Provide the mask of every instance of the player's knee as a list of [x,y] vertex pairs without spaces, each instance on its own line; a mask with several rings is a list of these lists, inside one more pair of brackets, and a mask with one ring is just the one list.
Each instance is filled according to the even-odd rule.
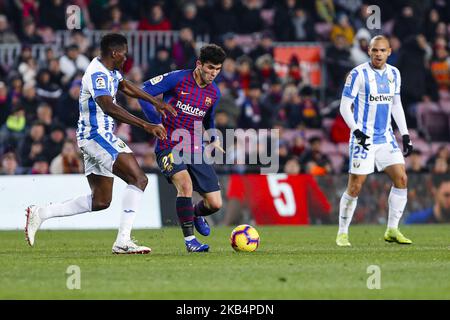
[[218,198],[211,201],[208,201],[208,205],[210,210],[216,212],[222,208],[222,199],[220,198]]
[[358,196],[360,192],[362,187],[362,183],[352,183],[348,188],[348,194],[353,197],[357,197]]
[[141,174],[136,180],[136,187],[144,191],[146,187],[148,184],[148,179],[146,175],[145,174]]
[[395,183],[395,187],[403,189],[407,187],[407,175],[405,174],[403,174],[398,177],[396,182]]
[[111,200],[107,200],[103,199],[101,200],[97,200],[93,199],[92,206],[92,211],[98,211],[107,209],[110,206]]

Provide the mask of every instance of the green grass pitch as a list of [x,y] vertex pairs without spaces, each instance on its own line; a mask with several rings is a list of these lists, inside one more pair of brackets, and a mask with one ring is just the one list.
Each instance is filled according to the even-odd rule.
[[[29,248],[25,241],[23,231],[0,231],[0,299],[344,299],[450,299],[450,225],[422,226],[404,226],[401,231],[415,243],[407,247],[383,242],[384,226],[359,225],[350,227],[351,248],[340,248],[335,245],[337,226],[279,227],[257,227],[261,237],[261,244],[257,251],[252,253],[234,253],[228,241],[232,227],[213,227],[211,235],[207,238],[199,237],[212,247],[209,253],[186,253],[179,228],[165,228],[157,230],[137,230],[132,233],[142,244],[150,246],[154,251],[148,255],[111,255],[111,247],[117,232],[112,230],[92,231],[41,231],[37,234],[35,248]],[[69,290],[66,285],[69,275],[65,273],[70,265],[79,265],[81,273],[81,289]],[[374,275],[370,270],[371,265],[379,266],[381,289],[367,289],[368,278]]]

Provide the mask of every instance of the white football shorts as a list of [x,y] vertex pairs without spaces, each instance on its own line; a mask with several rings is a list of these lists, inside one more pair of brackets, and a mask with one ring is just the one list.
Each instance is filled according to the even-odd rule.
[[350,140],[349,157],[349,174],[366,175],[373,173],[376,165],[378,171],[381,172],[387,167],[396,164],[405,164],[404,158],[401,150],[395,140],[389,138],[388,142],[381,144],[371,144],[368,148],[370,150],[366,150],[361,146],[356,143],[356,139],[352,137]]
[[119,138],[110,132],[105,133],[97,136],[90,140],[86,139],[78,140],[78,145],[84,156],[85,176],[93,174],[110,177],[114,176],[112,172],[114,163],[120,153],[132,153],[132,150]]

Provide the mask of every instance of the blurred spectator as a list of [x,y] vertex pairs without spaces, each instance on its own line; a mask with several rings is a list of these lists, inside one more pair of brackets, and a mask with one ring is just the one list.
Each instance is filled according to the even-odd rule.
[[253,33],[262,31],[264,27],[263,21],[261,17],[261,12],[262,0],[242,0],[243,7],[239,12],[239,32],[245,34]]
[[297,25],[294,25],[293,19],[296,18],[296,11],[297,9],[296,0],[284,0],[276,4],[275,9],[273,30],[277,41],[294,41],[296,37],[296,26],[301,28],[302,24],[300,19],[297,19]]
[[[223,113],[227,117],[226,121],[222,121],[222,125],[223,124],[227,123],[230,128],[237,128],[237,124],[240,114],[240,109],[236,102],[235,97],[232,92],[232,90],[226,86],[224,82],[219,82],[219,88],[221,92],[221,98],[216,108],[216,119],[219,112]],[[223,115],[222,118],[223,120]]]
[[330,133],[330,140],[335,143],[348,143],[349,141],[350,134],[350,130],[340,113],[338,113],[335,118],[331,126]]
[[7,118],[10,113],[11,109],[11,105],[8,100],[9,100],[8,93],[8,88],[3,81],[0,81],[0,129],[4,123],[5,123]]
[[235,0],[220,0],[218,5],[213,11],[213,16],[211,20],[212,24],[212,29],[211,34],[217,37],[216,41],[221,38],[221,36],[228,32],[240,32],[239,26],[238,11],[235,6],[236,5]]
[[347,15],[343,13],[339,13],[336,18],[336,22],[333,26],[331,30],[330,39],[333,43],[335,40],[338,35],[345,37],[347,43],[349,44],[353,43],[354,34],[354,30],[350,23]]
[[176,65],[171,56],[169,49],[164,46],[159,46],[156,48],[155,57],[149,60],[147,72],[145,76],[145,80],[150,79],[156,76],[172,71],[176,69]]
[[195,62],[197,58],[195,47],[195,41],[193,37],[193,31],[189,28],[184,28],[180,30],[180,37],[178,41],[173,46],[172,51],[172,55],[176,65],[178,69],[182,69],[193,68],[195,67]]
[[447,174],[443,175],[432,175],[432,193],[434,197],[433,205],[428,208],[410,213],[406,218],[405,222],[406,224],[425,223],[446,223],[450,222],[450,175]]
[[285,164],[283,170],[285,174],[291,175],[295,175],[300,174],[301,170],[300,164],[298,158],[294,156],[292,157],[290,157]]
[[309,86],[305,86],[300,90],[301,100],[300,106],[301,114],[301,120],[304,125],[309,128],[321,128],[321,118],[318,104],[314,96],[313,89]]
[[18,43],[19,41],[16,34],[10,29],[7,17],[5,15],[1,14],[0,15],[0,44],[11,44]]
[[448,146],[449,145],[443,144],[438,149],[436,153],[429,158],[426,164],[427,167],[429,171],[433,171],[436,165],[437,159],[441,159],[448,164],[450,161],[450,152]]
[[68,174],[83,173],[83,166],[78,153],[77,152],[74,141],[70,140],[65,140],[60,154],[57,155],[51,162],[49,170],[51,174]]
[[62,56],[59,61],[61,71],[64,75],[62,80],[64,85],[70,81],[77,71],[82,70],[80,71],[85,71],[90,62],[87,57],[80,53],[79,48],[77,44],[72,44],[67,47],[65,55]]
[[291,149],[291,153],[296,156],[299,157],[301,156],[305,149],[306,148],[305,143],[305,139],[303,133],[302,135],[302,131],[300,131],[300,133],[295,136],[294,139],[293,145]]
[[257,70],[256,69],[257,72],[258,82],[260,82],[264,91],[268,89],[270,84],[276,81],[277,77],[278,77],[274,70],[273,65],[274,64],[272,56],[268,54],[265,54],[256,59],[255,65]]
[[54,30],[63,30],[67,28],[66,23],[66,5],[63,0],[48,0],[46,1],[41,1],[39,4],[40,20],[40,24],[44,26],[48,26]]
[[305,151],[300,160],[301,166],[305,173],[316,175],[323,175],[328,174],[333,172],[332,169],[331,162],[327,155],[324,154],[321,149],[322,143],[322,139],[319,137],[313,137],[309,139],[310,149]]
[[315,0],[316,8],[316,12],[319,18],[323,21],[329,23],[333,23],[335,16],[335,10],[333,2],[333,0]]
[[251,128],[257,129],[261,127],[262,111],[262,103],[263,105],[261,87],[258,82],[250,82],[249,89],[247,94],[247,98],[242,106],[241,110],[241,114],[239,123],[239,127],[244,129]]
[[233,32],[229,32],[223,35],[223,48],[228,58],[231,58],[235,60],[237,59],[244,54],[244,52],[238,45],[236,40],[236,36]]
[[296,7],[294,12],[294,16],[290,19],[294,27],[294,40],[299,41],[314,41],[315,37],[314,24],[310,16],[308,11],[300,7]]
[[350,50],[350,57],[354,65],[357,66],[361,64],[369,61],[368,49],[371,36],[367,29],[364,28],[357,31],[353,43],[353,45]]
[[79,52],[80,54],[85,55],[87,54],[88,50],[91,45],[89,40],[83,32],[84,31],[80,30],[74,29],[76,30],[73,30],[70,36],[70,42],[71,44],[75,44],[78,46]]
[[102,29],[110,30],[116,32],[120,32],[122,21],[123,21],[122,16],[122,12],[119,6],[120,5],[113,5],[108,8],[108,19],[105,20],[102,26]]
[[34,161],[30,172],[32,174],[49,174],[49,164],[47,159],[43,156],[37,156]]
[[43,155],[43,143],[45,136],[45,127],[42,122],[36,121],[31,126],[29,132],[22,141],[20,147],[19,145],[20,157],[21,161],[20,162],[23,167],[30,167],[35,159],[39,155]]
[[24,82],[24,83],[28,83],[34,85],[35,83],[35,79],[37,72],[37,65],[36,61],[32,58],[30,58],[26,61],[24,61],[19,64],[18,69],[19,72]]
[[0,175],[13,175],[22,174],[24,170],[20,167],[19,167],[16,154],[13,152],[7,152],[1,157],[0,170]]
[[348,48],[348,44],[345,37],[342,35],[337,35],[331,47],[326,50],[326,63],[328,78],[327,90],[329,96],[337,98],[341,93],[341,89],[345,81],[346,76],[353,66],[353,64],[350,57],[350,53]]
[[387,62],[389,64],[396,66],[398,66],[399,52],[400,52],[401,44],[400,40],[396,37],[395,36],[391,36],[389,40],[390,41],[391,51],[391,55],[388,57]]
[[279,118],[279,114],[281,105],[283,90],[281,82],[279,79],[275,79],[270,85],[269,88],[263,97],[263,101],[262,106],[263,106],[262,121],[261,126],[264,128],[272,128],[275,121]]
[[171,22],[166,18],[164,13],[163,8],[160,4],[155,4],[149,8],[150,10],[147,9],[144,18],[139,21],[138,30],[161,31],[166,31],[172,29]]
[[27,44],[29,45],[34,44],[38,44],[43,43],[43,38],[37,33],[36,24],[34,20],[30,18],[28,18],[24,20],[23,27],[23,33],[20,40],[21,40],[22,44]]
[[55,103],[57,99],[61,96],[62,92],[61,88],[56,84],[51,82],[51,75],[49,69],[41,69],[37,75],[37,79],[36,90],[38,97],[50,103]]
[[256,76],[253,70],[253,60],[249,57],[245,55],[243,56],[242,56],[236,61],[237,63],[238,77],[240,86],[244,91],[246,94],[248,90],[250,85],[251,81],[256,79]]
[[63,147],[65,136],[65,127],[58,123],[54,123],[50,128],[50,132],[48,138],[44,139],[44,154],[49,163],[59,154],[60,154]]
[[405,115],[409,127],[414,129],[417,125],[416,120],[416,114],[415,103],[425,101],[436,100],[438,95],[437,88],[430,87],[431,82],[435,84],[434,79],[430,78],[430,72],[426,69],[425,60],[431,58],[432,52],[423,35],[413,35],[405,39],[399,52],[398,67],[401,73],[402,83],[401,97],[403,105],[405,109]]
[[47,103],[43,102],[39,104],[39,105],[36,112],[37,120],[44,124],[45,128],[45,133],[48,134],[50,133],[51,126],[53,122],[53,110],[51,106]]
[[437,158],[432,169],[432,173],[435,174],[442,174],[449,173],[449,166],[448,161],[442,158]]
[[419,18],[415,16],[413,7],[408,5],[402,8],[400,17],[395,20],[395,24],[393,30],[393,35],[400,39],[404,39],[409,36],[414,36],[419,33],[419,29],[420,23]]
[[71,128],[76,128],[79,115],[79,100],[78,102],[80,92],[81,84],[81,80],[73,80],[69,88],[61,97],[58,101],[55,111],[55,113],[60,122],[66,127]]
[[53,58],[48,60],[47,65],[48,63],[48,70],[50,74],[50,82],[58,87],[62,87],[63,85],[63,79],[64,75],[61,71],[59,61],[57,58]]
[[197,8],[195,3],[191,3],[187,2],[183,7],[182,13],[182,17],[179,19],[178,28],[179,29],[187,27],[192,29],[194,36],[205,35],[209,34],[209,27],[204,19],[203,19],[197,15]]
[[269,54],[273,59],[273,53],[274,49],[273,42],[273,33],[270,31],[266,31],[264,32],[263,32],[258,44],[256,48],[250,52],[250,56],[255,62],[257,58],[263,55]]
[[31,123],[36,120],[37,116],[37,108],[41,101],[40,100],[37,96],[36,89],[33,83],[25,83],[23,87],[22,93],[22,97],[20,102],[22,106],[23,106],[25,111],[26,121],[27,123]]
[[2,134],[6,140],[6,144],[16,147],[23,137],[25,135],[26,125],[25,111],[22,105],[19,103],[13,107],[10,114],[7,118],[5,127]]
[[434,42],[436,35],[436,31],[438,24],[440,20],[440,16],[438,11],[436,8],[432,8],[429,12],[425,20],[424,33],[425,36],[428,41],[432,43]]
[[413,150],[410,156],[406,159],[407,167],[407,173],[425,173],[429,172],[425,166],[423,164],[422,153],[420,150],[416,149],[414,150]]
[[448,51],[445,47],[437,47],[434,52],[434,55],[431,62],[430,66],[431,72],[438,86],[439,90],[450,90],[450,59]]

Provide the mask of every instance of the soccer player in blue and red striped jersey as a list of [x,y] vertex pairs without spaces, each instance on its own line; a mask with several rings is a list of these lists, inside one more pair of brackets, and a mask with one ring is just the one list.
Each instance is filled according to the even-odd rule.
[[[143,110],[148,120],[153,123],[161,123],[166,128],[168,140],[158,140],[155,150],[159,167],[170,183],[174,184],[177,190],[176,210],[182,229],[186,246],[188,252],[205,252],[209,250],[209,245],[200,243],[194,236],[194,226],[199,233],[205,236],[209,235],[210,228],[204,216],[217,212],[222,207],[222,201],[219,182],[216,173],[211,165],[203,162],[193,161],[195,154],[203,154],[203,143],[202,135],[198,138],[197,128],[214,129],[214,110],[220,98],[220,92],[214,80],[221,70],[226,54],[222,48],[214,44],[210,44],[201,48],[200,55],[194,70],[179,70],[157,76],[145,82],[142,89],[149,94],[155,96],[163,94],[163,100],[178,111],[178,117],[169,114],[161,119],[149,101],[139,100]],[[196,191],[204,198],[197,205],[193,206],[192,199],[192,191]],[[213,133],[209,142],[216,148],[223,152],[218,138]],[[180,145],[183,150],[183,161],[174,161],[173,152],[178,151]],[[180,135],[189,132],[190,139],[180,139]]]

